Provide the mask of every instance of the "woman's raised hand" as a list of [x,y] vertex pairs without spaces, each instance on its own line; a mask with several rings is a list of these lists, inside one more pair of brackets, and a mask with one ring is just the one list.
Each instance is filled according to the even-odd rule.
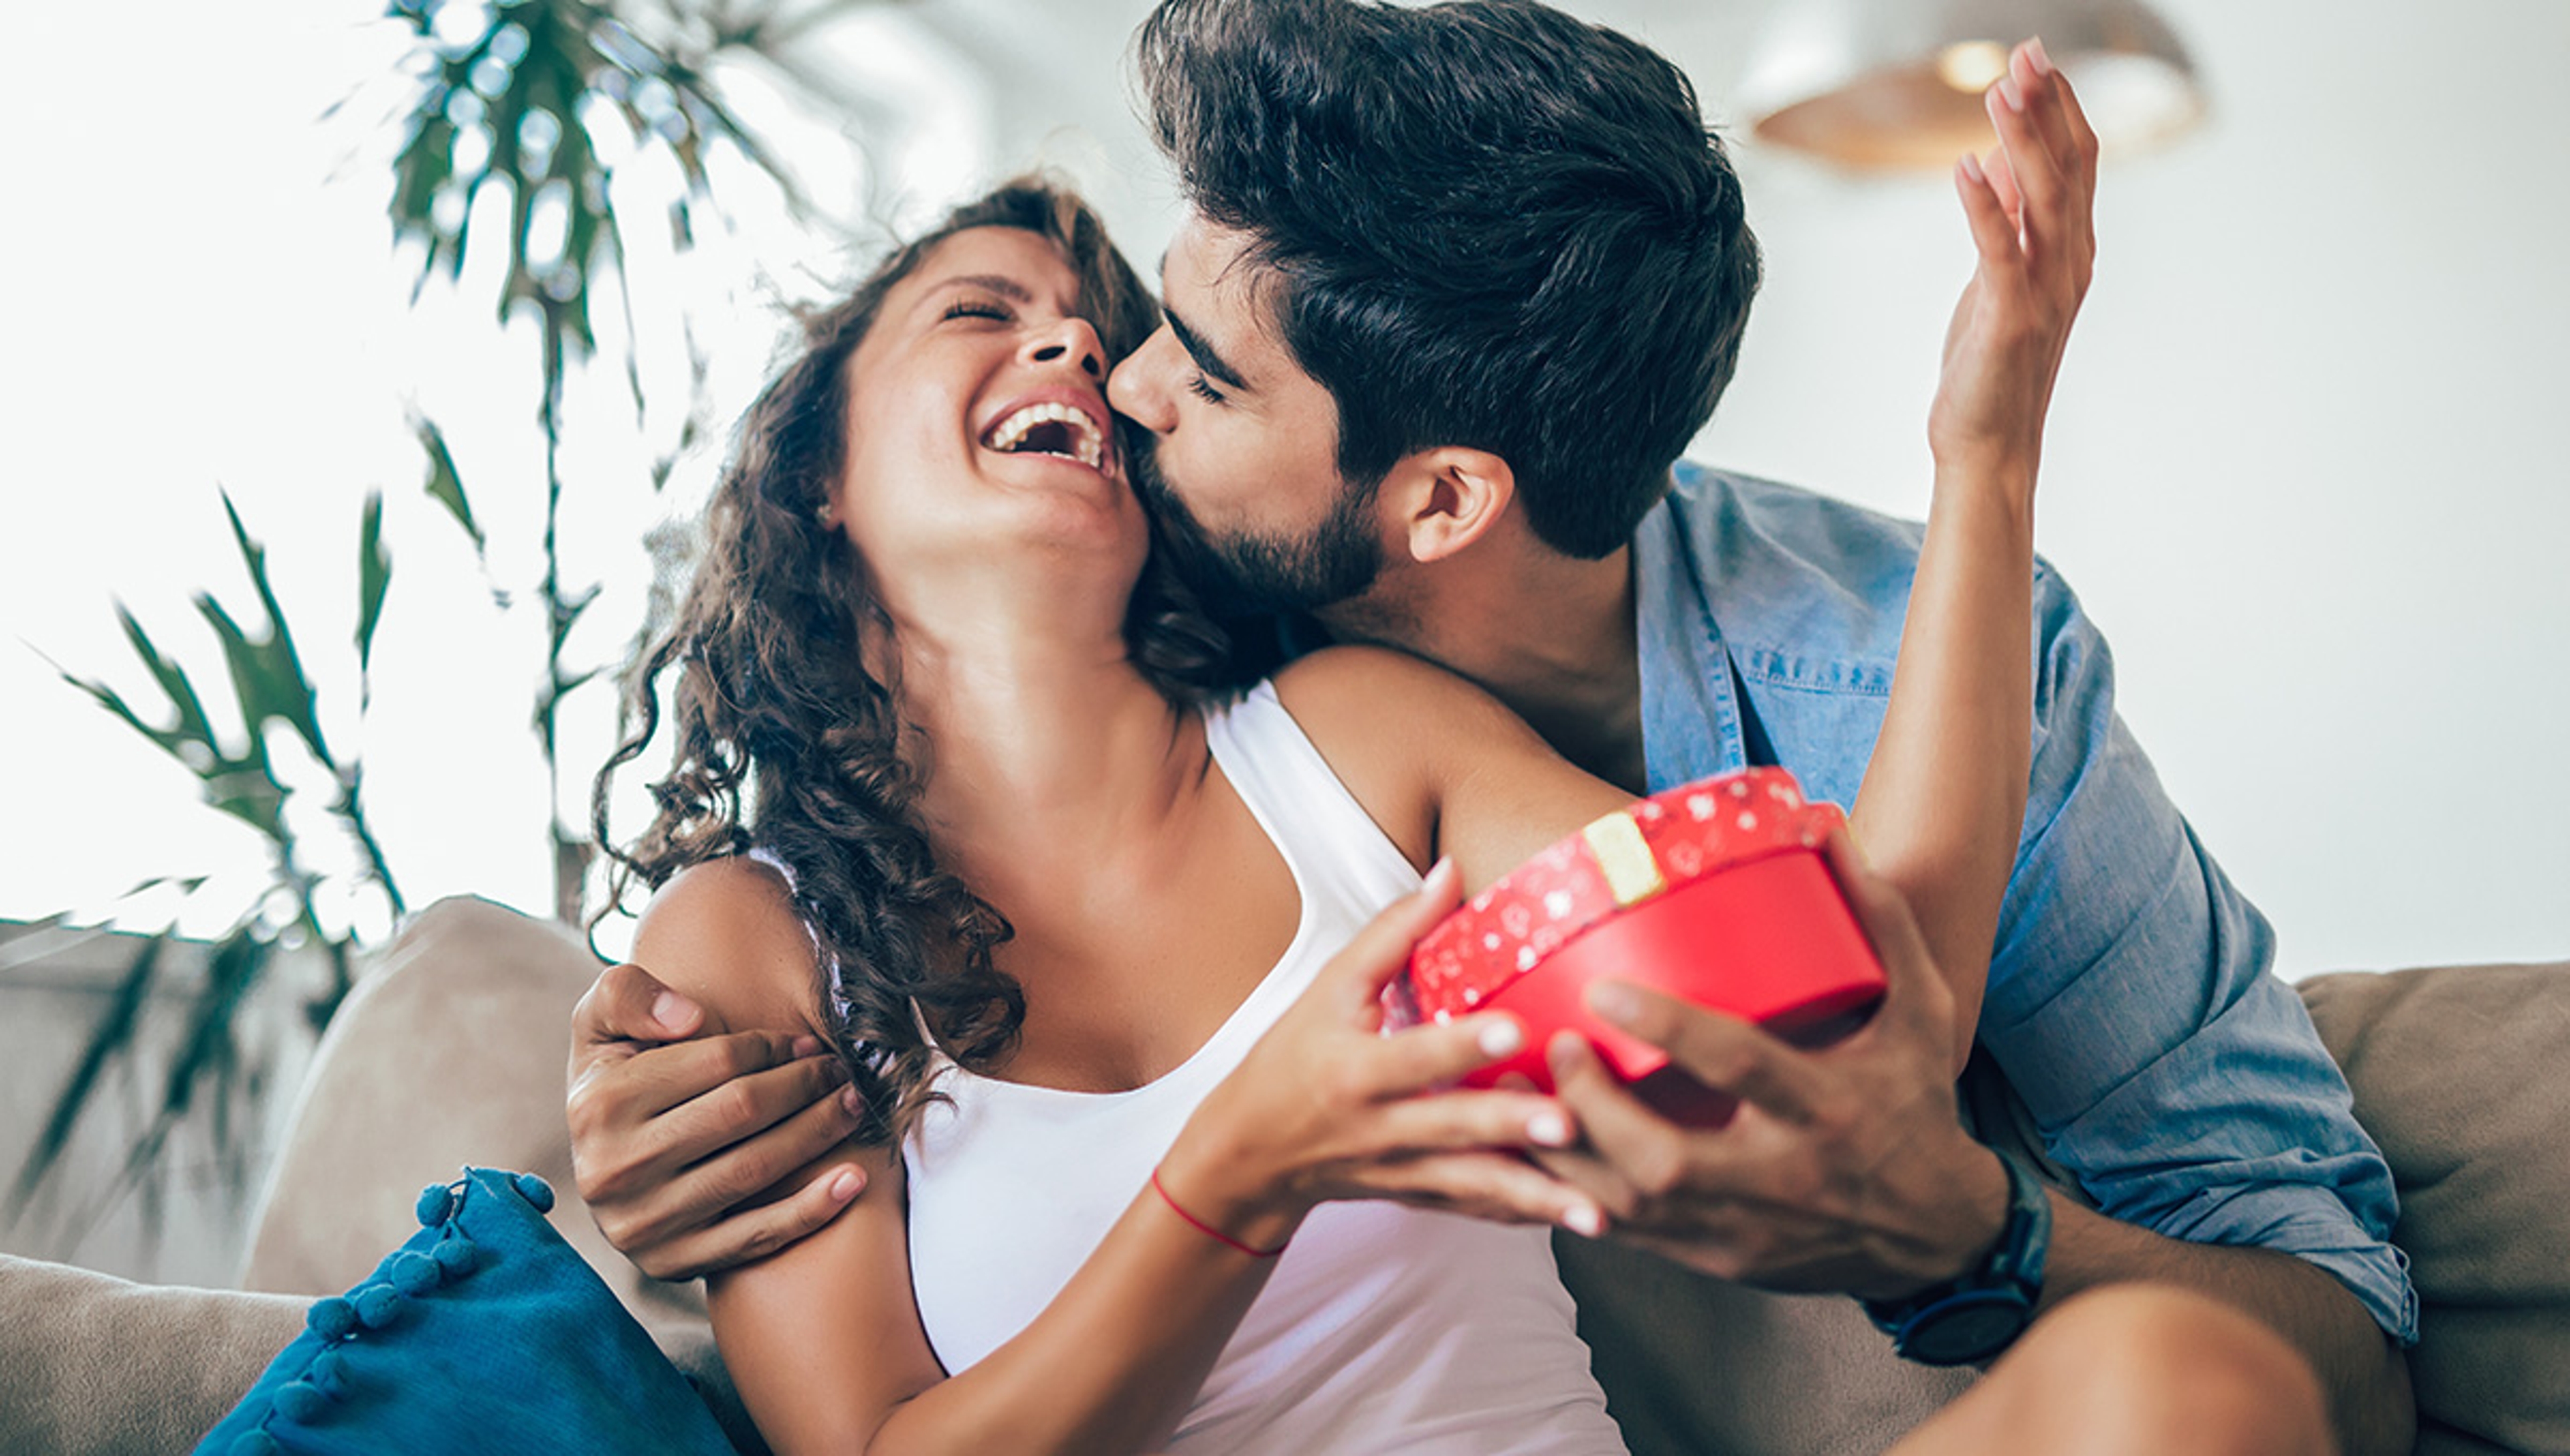
[[1460,899],[1460,878],[1451,862],[1440,862],[1419,891],[1385,910],[1318,973],[1316,980],[1197,1109],[1160,1168],[1163,1194],[1191,1217],[1256,1250],[1279,1248],[1314,1206],[1337,1199],[1381,1199],[1507,1222],[1557,1224],[1593,1233],[1601,1220],[1593,1201],[1518,1155],[1520,1149],[1567,1147],[1577,1134],[1569,1113],[1553,1098],[1522,1091],[1443,1090],[1463,1075],[1518,1051],[1527,1033],[1513,1017],[1495,1012],[1385,1034],[1379,996],[1405,964],[1412,947]]
[[2093,214],[2098,142],[2066,80],[2051,66],[2038,41],[2027,41],[2010,53],[2007,75],[1984,95],[2001,146],[1985,162],[1967,155],[1955,167],[1955,182],[1974,241],[1978,263],[1948,327],[1940,380],[1929,418],[1929,442],[1938,468],[1993,473],[2031,493],[2050,395],[2070,329],[2091,280],[2095,250]]

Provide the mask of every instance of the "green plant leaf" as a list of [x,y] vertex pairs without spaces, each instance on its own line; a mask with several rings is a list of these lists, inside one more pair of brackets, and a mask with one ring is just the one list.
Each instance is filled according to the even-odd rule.
[[201,614],[214,632],[223,654],[247,736],[243,759],[265,766],[269,760],[260,741],[263,728],[271,721],[283,722],[300,736],[306,736],[296,719],[310,714],[309,702],[297,700],[307,689],[294,677],[282,673],[270,638],[254,638],[246,632],[212,594],[200,593],[193,599]]
[[[128,607],[121,600],[115,609],[128,642],[170,700],[177,717],[176,738],[203,744],[210,750],[215,747],[214,734],[199,694],[184,669],[160,650]],[[157,740],[164,735],[152,733]]]
[[255,829],[273,845],[286,846],[293,839],[283,820],[282,812],[286,794],[267,764],[263,748],[254,745],[254,757],[223,762],[215,772],[205,775],[204,801],[211,807]]
[[183,735],[149,725],[111,686],[65,672],[60,675],[68,684],[88,695],[103,708],[185,764],[187,760],[180,745],[188,741]]
[[361,517],[359,540],[359,603],[354,639],[358,654],[361,682],[365,679],[371,665],[371,644],[380,620],[393,563],[382,538],[383,499],[380,490],[369,490]]
[[413,413],[412,418],[414,433],[427,457],[429,469],[425,488],[428,495],[445,509],[471,540],[478,559],[487,552],[487,539],[473,512],[453,456],[441,429],[424,414]]
[[23,1207],[61,1156],[103,1073],[117,1057],[131,1051],[142,1015],[169,942],[176,936],[171,929],[145,939],[123,974],[103,1016],[93,1029],[73,1072],[58,1095],[35,1144],[13,1183],[12,1206]]
[[272,960],[276,946],[257,932],[254,921],[244,921],[214,945],[208,959],[206,988],[190,1011],[188,1030],[167,1078],[162,1109],[173,1118],[184,1116],[191,1106],[202,1076],[227,1062],[237,1052],[238,1036],[235,1026],[238,1010]]
[[[336,772],[339,765],[326,739],[318,715],[318,695],[300,661],[287,617],[272,587],[266,567],[264,547],[250,538],[227,491],[219,495],[236,546],[266,619],[263,632],[257,638],[244,638],[218,610],[214,613],[229,631],[225,644],[228,655],[237,639],[251,652],[262,697],[255,703],[245,686],[241,704],[244,710],[261,709],[264,717],[284,722],[300,736],[320,762]],[[237,667],[234,680],[242,681]]]

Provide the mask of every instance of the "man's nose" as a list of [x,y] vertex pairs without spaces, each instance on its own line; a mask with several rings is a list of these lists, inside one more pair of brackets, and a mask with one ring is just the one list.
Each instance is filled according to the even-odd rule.
[[1175,425],[1166,388],[1155,388],[1151,361],[1164,329],[1151,335],[1143,344],[1117,363],[1106,381],[1107,401],[1112,410],[1156,433],[1165,433]]
[[1026,352],[1031,361],[1048,363],[1069,358],[1089,378],[1102,381],[1106,376],[1103,347],[1092,326],[1083,318],[1068,317],[1031,337]]

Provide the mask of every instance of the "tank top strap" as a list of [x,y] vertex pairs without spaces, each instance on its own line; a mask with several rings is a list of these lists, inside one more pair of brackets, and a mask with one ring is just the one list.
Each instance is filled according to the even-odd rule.
[[1264,681],[1236,702],[1205,715],[1208,747],[1216,764],[1284,858],[1304,895],[1327,901],[1326,912],[1356,915],[1349,933],[1391,901],[1418,888],[1423,877],[1352,794],[1276,694],[1273,683]]

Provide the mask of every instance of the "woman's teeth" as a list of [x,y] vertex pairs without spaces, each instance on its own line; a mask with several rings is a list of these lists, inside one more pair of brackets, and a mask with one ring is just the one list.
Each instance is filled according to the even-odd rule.
[[1026,406],[1001,421],[984,437],[986,447],[1005,453],[1043,453],[1074,459],[1091,468],[1101,467],[1105,446],[1100,428],[1089,415],[1069,404],[1046,402]]

